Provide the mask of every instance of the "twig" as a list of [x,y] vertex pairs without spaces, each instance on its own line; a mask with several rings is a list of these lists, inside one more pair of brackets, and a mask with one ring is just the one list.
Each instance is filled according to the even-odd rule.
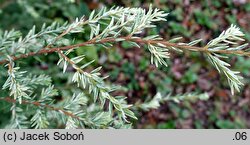
[[[44,107],[49,109],[52,110],[56,111],[61,112],[64,114],[73,118],[75,118],[79,120],[81,120],[81,118],[77,116],[76,117],[73,113],[65,111],[65,110],[51,106],[46,104],[42,104],[38,102],[31,102],[24,100],[22,100],[22,104],[30,104],[40,107]],[[9,97],[4,97],[6,98],[0,98],[0,100],[5,101],[10,103],[14,103],[18,102],[16,100]]]
[[[12,56],[13,61],[20,60],[18,59],[26,58],[32,56],[44,54],[49,53],[57,52],[67,50],[74,49],[78,47],[84,46],[92,44],[98,44],[110,42],[115,42],[116,39],[123,39],[127,41],[130,41],[145,44],[155,44],[160,43],[166,46],[167,47],[176,47],[183,50],[187,50],[201,52],[214,52],[224,54],[233,54],[245,56],[250,56],[250,52],[245,52],[241,50],[221,50],[211,51],[205,48],[208,46],[203,47],[199,47],[186,45],[182,45],[177,43],[173,43],[163,40],[145,40],[141,38],[122,37],[117,37],[119,38],[105,38],[99,41],[96,41],[96,39],[92,39],[88,41],[81,43],[67,46],[51,48],[50,49],[46,49],[46,47],[37,52],[32,52],[18,56]],[[7,59],[5,60],[0,61],[0,64],[4,64],[9,61]]]

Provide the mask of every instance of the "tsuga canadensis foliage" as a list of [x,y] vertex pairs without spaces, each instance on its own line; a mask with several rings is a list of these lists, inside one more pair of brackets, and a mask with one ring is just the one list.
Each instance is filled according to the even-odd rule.
[[[85,55],[75,56],[71,54],[82,46],[101,46],[108,49],[115,44],[125,41],[134,46],[141,48],[146,47],[151,57],[149,61],[157,67],[161,66],[168,67],[166,59],[170,59],[170,54],[175,52],[182,53],[186,51],[192,51],[203,54],[207,60],[222,76],[228,80],[228,85],[231,89],[232,94],[239,91],[243,85],[243,79],[238,71],[230,69],[230,65],[227,61],[230,55],[250,56],[248,44],[244,42],[244,35],[237,26],[232,25],[218,36],[209,42],[204,46],[200,46],[201,39],[197,39],[190,42],[182,42],[181,37],[165,40],[158,35],[151,35],[144,37],[137,35],[146,29],[151,29],[156,26],[157,22],[161,22],[166,23],[168,14],[156,8],[150,6],[147,10],[142,8],[114,7],[110,9],[104,7],[99,10],[95,10],[87,17],[76,18],[74,22],[62,24],[55,22],[50,25],[45,24],[38,30],[35,25],[25,36],[16,30],[6,31],[0,35],[0,64],[3,68],[4,73],[0,73],[2,79],[6,79],[4,84],[1,87],[1,91],[6,92],[6,96],[0,96],[0,102],[4,102],[6,111],[10,111],[12,114],[6,128],[51,128],[58,126],[69,129],[72,128],[131,128],[131,123],[136,117],[133,110],[140,109],[146,111],[153,108],[158,108],[162,102],[173,101],[177,103],[181,101],[198,99],[205,100],[209,98],[208,94],[187,93],[174,96],[165,94],[158,92],[153,98],[137,104],[128,104],[125,96],[113,96],[114,92],[122,88],[113,84],[109,84],[104,80],[109,76],[103,76],[100,71],[101,66],[91,70],[88,68],[95,60],[90,61],[86,63],[82,63],[85,58]],[[52,53],[58,54],[58,60],[57,65],[53,66],[61,69],[62,73],[68,74],[68,80],[74,87],[74,91],[66,96],[62,96],[61,102],[54,98],[61,94],[57,87],[53,82],[51,76],[42,72],[38,72],[34,74],[25,67],[26,58],[30,57],[37,61],[43,61],[40,56],[48,57]],[[75,33],[88,33],[88,40],[80,42],[74,40]],[[69,67],[74,68],[73,72],[68,71]],[[84,31],[89,28],[91,31]]]

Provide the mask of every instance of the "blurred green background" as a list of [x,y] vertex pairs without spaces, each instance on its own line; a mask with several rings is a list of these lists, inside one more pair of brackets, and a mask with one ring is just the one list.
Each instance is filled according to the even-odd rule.
[[[125,87],[124,91],[116,92],[128,97],[128,102],[134,104],[137,102],[142,102],[147,98],[154,96],[158,92],[165,94],[181,94],[189,92],[207,92],[211,96],[208,101],[182,102],[178,104],[172,102],[167,102],[161,105],[160,109],[155,109],[145,112],[139,110],[135,112],[139,119],[134,122],[134,128],[243,128],[250,128],[250,59],[242,57],[233,57],[229,61],[234,70],[240,71],[244,77],[245,86],[237,95],[232,96],[225,77],[221,77],[215,69],[207,62],[202,54],[196,53],[172,53],[171,58],[168,63],[169,67],[163,67],[157,68],[149,63],[150,54],[143,48],[138,48],[124,42],[108,49],[98,47],[88,46],[82,47],[76,51],[76,55],[85,54],[88,60],[96,59],[92,67],[103,65],[102,75],[109,75],[108,81]],[[217,36],[224,30],[232,24],[238,25],[246,35],[248,42],[250,39],[250,4],[249,0],[206,0],[202,1],[186,0],[122,0],[118,1],[114,0],[93,1],[87,0],[0,0],[0,32],[6,30],[17,29],[26,34],[33,25],[36,25],[38,29],[45,23],[72,21],[77,17],[84,15],[88,16],[93,9],[97,9],[103,6],[112,7],[112,6],[137,7],[147,8],[151,2],[153,6],[170,13],[168,17],[168,22],[159,23],[156,28],[149,31],[144,31],[140,36],[145,36],[149,34],[159,34],[167,40],[177,36],[183,36],[186,42],[199,38],[204,39],[204,44],[212,38]],[[33,58],[28,58],[20,65],[29,66],[30,71],[36,73],[41,70],[48,74],[52,75],[53,81],[60,90],[71,86],[63,85],[67,79],[68,75],[62,75],[61,70],[55,67],[55,63],[57,59],[56,55],[38,56],[35,62]],[[85,34],[77,35],[75,41],[83,41],[87,38]],[[10,115],[7,110],[0,110],[3,114]],[[4,79],[0,79],[0,86],[4,83]],[[0,75],[2,72],[3,67],[0,67]],[[0,92],[1,96],[5,92]],[[3,119],[1,116],[0,123]],[[46,62],[40,60],[46,60]]]

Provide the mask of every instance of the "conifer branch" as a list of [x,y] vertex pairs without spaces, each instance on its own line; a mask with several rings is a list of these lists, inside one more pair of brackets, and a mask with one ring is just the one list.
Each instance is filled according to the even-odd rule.
[[[95,102],[98,98],[97,99],[98,95],[101,102],[101,106],[104,106],[105,100],[108,99],[113,106],[120,114],[124,120],[128,122],[126,118],[129,116],[135,119],[137,119],[134,115],[129,109],[130,105],[127,105],[123,104],[118,100],[114,97],[110,95],[111,89],[108,87],[104,87],[109,85],[104,84],[103,78],[97,76],[101,73],[97,72],[101,69],[101,67],[97,68],[89,73],[82,70],[83,69],[92,63],[94,61],[87,63],[80,67],[77,66],[77,63],[81,62],[84,58],[84,56],[79,56],[72,59],[68,58],[63,52],[59,51],[58,53],[63,58],[59,60],[58,64],[63,63],[63,69],[64,73],[67,67],[67,62],[71,64],[72,66],[76,71],[72,79],[72,81],[77,83],[79,88],[80,84],[85,89],[88,85],[89,91],[89,93],[93,93]],[[64,63],[62,59],[66,60],[64,61]],[[108,110],[111,111],[112,113],[112,110]]]
[[[15,61],[25,58],[37,55],[41,55],[51,53],[62,51],[64,51],[78,48],[79,47],[85,46],[93,44],[93,45],[96,44],[109,43],[107,42],[113,43],[120,39],[133,42],[144,44],[161,44],[167,47],[175,47],[184,50],[188,51],[203,52],[214,52],[222,54],[230,54],[235,55],[246,56],[250,57],[250,52],[248,52],[241,50],[210,50],[206,49],[207,47],[207,45],[203,47],[191,46],[187,45],[183,45],[169,42],[165,40],[145,40],[141,38],[135,38],[123,37],[119,37],[117,38],[106,38],[99,41],[97,43],[95,39],[93,39],[82,43],[66,46],[60,47],[56,47],[48,49],[44,48],[37,52],[32,52],[18,56],[11,56],[12,60]],[[8,60],[6,59],[1,61],[0,60],[0,64],[4,64],[8,62]]]
[[[84,64],[80,66],[79,64],[84,58],[84,56],[78,56],[71,58],[67,56],[69,53],[82,46],[95,45],[100,45],[105,48],[108,48],[119,42],[126,41],[134,46],[141,47],[146,46],[151,55],[151,63],[157,67],[161,65],[167,66],[166,59],[170,58],[171,52],[176,51],[180,52],[187,51],[193,51],[202,53],[207,56],[209,61],[218,71],[223,73],[226,76],[233,95],[234,90],[240,91],[240,87],[243,86],[242,78],[237,71],[233,71],[229,68],[230,64],[224,61],[230,55],[250,56],[250,52],[248,47],[248,43],[241,44],[244,40],[244,35],[236,25],[231,25],[228,29],[224,31],[216,38],[212,40],[204,46],[196,45],[203,40],[199,39],[186,43],[180,42],[180,38],[176,38],[169,40],[165,40],[158,35],[149,35],[144,38],[137,36],[146,29],[150,29],[155,27],[154,22],[165,21],[168,14],[158,9],[153,9],[151,5],[148,10],[140,8],[132,8],[114,7],[108,10],[104,7],[99,11],[93,11],[87,20],[84,16],[71,23],[65,23],[61,25],[55,22],[48,26],[43,25],[41,30],[37,31],[35,26],[30,30],[26,36],[22,36],[19,31],[11,30],[0,35],[0,64],[3,65],[7,64],[8,70],[7,79],[2,88],[9,92],[9,97],[0,99],[14,104],[12,109],[15,120],[14,127],[22,127],[18,120],[22,122],[26,120],[25,116],[18,116],[18,113],[24,111],[20,108],[15,106],[19,104],[32,104],[38,107],[31,120],[32,126],[39,128],[46,128],[49,124],[48,118],[46,118],[44,108],[47,108],[64,114],[69,116],[63,119],[66,124],[66,128],[75,128],[79,126],[99,127],[103,125],[107,126],[118,120],[120,127],[128,122],[127,117],[136,119],[134,113],[130,110],[131,106],[126,103],[126,97],[120,96],[111,96],[109,93],[118,89],[111,87],[104,82],[105,77],[101,77],[100,66],[90,72],[85,72],[83,69],[90,65],[93,61]],[[32,56],[49,54],[50,53],[57,53],[59,56],[58,66],[62,65],[64,74],[69,63],[75,70],[71,79],[72,82],[77,84],[78,89],[80,87],[88,91],[93,98],[93,103],[98,112],[93,111],[87,112],[82,108],[87,104],[86,97],[84,93],[73,92],[73,95],[69,101],[64,107],[64,110],[45,104],[53,99],[49,98],[58,94],[48,77],[43,81],[40,76],[24,75],[28,73],[22,70],[14,62]],[[86,42],[76,44],[64,36],[74,33],[83,33],[86,28],[91,29]],[[153,100],[143,105],[145,109],[158,107],[162,98],[159,94]],[[44,86],[41,93],[43,103],[35,101],[35,96],[41,96],[36,91],[38,85]],[[184,100],[192,97],[192,94],[186,97],[178,95],[173,98],[169,98],[166,100]],[[104,104],[107,104],[105,100],[108,100],[108,112],[104,111]],[[200,95],[203,97],[207,98],[207,95]],[[100,103],[100,105],[96,103],[97,99]],[[78,122],[81,118],[84,122]],[[26,102],[27,99],[32,102]],[[92,112],[96,112],[93,116]]]
[[[78,120],[82,120],[81,118],[77,116],[70,112],[68,112],[60,108],[58,108],[45,104],[41,104],[41,103],[36,101],[30,102],[31,101],[22,100],[21,104],[29,104],[39,107],[44,107],[46,108],[54,111],[61,112],[67,116],[78,119]],[[17,100],[13,99],[10,97],[3,97],[5,98],[0,98],[1,101],[3,101],[11,103],[17,103]]]

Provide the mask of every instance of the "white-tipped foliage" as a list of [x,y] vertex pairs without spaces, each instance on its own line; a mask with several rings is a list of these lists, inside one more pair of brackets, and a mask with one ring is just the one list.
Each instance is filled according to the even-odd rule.
[[151,54],[151,63],[156,65],[157,68],[159,65],[163,65],[167,66],[167,64],[165,60],[165,59],[169,58],[170,53],[169,55],[168,50],[168,49],[161,47],[155,46],[150,44],[149,43],[148,48]]
[[242,82],[242,77],[238,74],[241,72],[234,71],[229,68],[230,64],[220,59],[226,59],[229,57],[217,54],[218,51],[223,50],[230,51],[234,51],[243,50],[248,44],[239,45],[240,40],[241,41],[245,41],[243,37],[244,33],[240,31],[240,29],[234,25],[231,25],[228,29],[224,31],[216,38],[212,40],[207,44],[208,50],[211,53],[206,53],[210,62],[212,63],[219,72],[220,73],[224,73],[227,78],[232,94],[234,94],[234,90],[235,90],[239,92],[240,91],[240,87],[244,85]]
[[159,92],[151,99],[146,100],[146,101],[138,106],[141,109],[145,111],[147,111],[151,109],[156,109],[160,107],[160,104],[168,101],[172,101],[178,103],[180,103],[182,101],[188,101],[207,100],[209,99],[209,97],[207,93],[197,94],[199,93],[190,93],[182,94],[174,96],[171,96],[170,94],[166,96],[164,96],[160,93]]
[[240,72],[230,70],[228,67],[230,67],[230,64],[229,64],[224,61],[220,59],[219,59],[218,55],[214,54],[207,54],[208,57],[210,62],[212,63],[219,72],[220,73],[224,73],[227,78],[229,85],[231,89],[231,93],[234,94],[234,90],[238,91],[238,92],[240,91],[240,87],[244,85],[242,82],[241,82],[243,78],[239,75]]
[[244,33],[239,30],[241,29],[234,25],[231,25],[228,29],[224,31],[216,38],[212,40],[207,44],[209,48],[209,50],[215,50],[213,51],[224,49],[228,50],[227,49],[231,50],[235,48],[236,47],[230,47],[230,45],[238,45],[238,41],[246,41],[242,38],[244,35]]

